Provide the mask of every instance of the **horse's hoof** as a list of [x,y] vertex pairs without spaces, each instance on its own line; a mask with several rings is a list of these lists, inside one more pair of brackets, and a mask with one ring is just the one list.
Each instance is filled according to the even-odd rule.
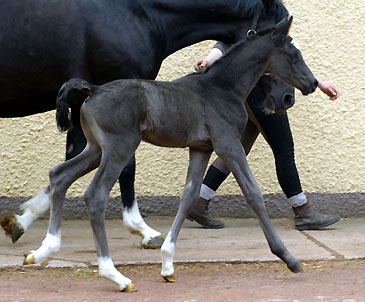
[[128,284],[122,291],[122,292],[126,292],[130,293],[137,292],[137,289],[133,283],[132,282]]
[[12,241],[12,243],[14,243],[24,234],[24,230],[22,226],[18,223],[14,223],[13,226],[11,235]]
[[303,272],[303,269],[300,263],[298,262],[300,261],[296,261],[294,264],[290,265],[288,265],[288,269],[292,272],[295,273],[299,273]]
[[153,238],[146,243],[143,243],[142,241],[142,247],[145,249],[160,249],[164,241],[164,239],[160,237],[156,237],[154,238]]
[[175,283],[176,281],[176,279],[175,274],[173,274],[169,276],[163,276],[164,280],[167,282]]
[[24,230],[20,223],[17,220],[15,215],[11,214],[5,214],[1,220],[0,222],[1,226],[5,232],[5,235],[11,238],[12,239],[12,243],[14,243],[24,234]]
[[35,264],[35,259],[34,254],[30,252],[30,253],[24,255],[25,257],[23,264],[24,265],[28,265]]

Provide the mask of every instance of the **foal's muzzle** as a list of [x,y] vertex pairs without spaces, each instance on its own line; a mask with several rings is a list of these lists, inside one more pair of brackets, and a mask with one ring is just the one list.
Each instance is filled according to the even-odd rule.
[[318,83],[317,79],[314,78],[314,79],[313,83],[311,83],[307,84],[303,90],[301,90],[301,91],[303,95],[307,95],[313,93],[316,89],[318,87]]

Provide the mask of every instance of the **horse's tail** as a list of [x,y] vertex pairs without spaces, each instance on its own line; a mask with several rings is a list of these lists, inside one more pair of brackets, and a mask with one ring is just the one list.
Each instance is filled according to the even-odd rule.
[[57,96],[56,107],[56,120],[59,131],[64,131],[71,130],[72,128],[71,116],[69,108],[75,107],[75,108],[79,109],[84,100],[89,96],[93,95],[96,87],[92,85],[86,81],[82,79],[75,78],[70,80],[63,84],[59,91]]

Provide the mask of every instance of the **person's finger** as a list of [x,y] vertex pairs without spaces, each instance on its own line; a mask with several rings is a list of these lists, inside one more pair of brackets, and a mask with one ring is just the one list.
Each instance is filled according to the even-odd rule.
[[208,62],[207,61],[203,59],[200,63],[199,68],[200,70],[206,68],[208,66]]
[[195,61],[194,65],[195,71],[199,71],[200,69],[200,65],[201,65],[203,60],[201,59],[199,59]]
[[336,88],[332,86],[330,86],[329,89],[330,95],[331,93],[330,98],[330,100],[336,100],[338,97],[338,92]]

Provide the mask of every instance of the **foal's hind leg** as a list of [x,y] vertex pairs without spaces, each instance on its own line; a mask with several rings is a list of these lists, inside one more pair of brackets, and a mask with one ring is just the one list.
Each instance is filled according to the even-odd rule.
[[173,282],[175,281],[173,262],[173,259],[175,251],[177,238],[184,221],[187,216],[191,211],[194,205],[194,201],[198,199],[200,187],[201,187],[203,176],[211,154],[210,152],[205,152],[189,149],[190,155],[188,172],[184,190],[180,199],[180,205],[177,214],[165,240],[161,248],[162,266],[161,274],[166,281]]
[[122,275],[114,266],[109,251],[105,229],[105,208],[109,194],[119,175],[123,167],[127,164],[130,157],[138,146],[140,139],[134,135],[128,138],[124,136],[125,142],[119,141],[115,136],[106,143],[106,139],[102,139],[106,145],[103,149],[103,156],[99,167],[90,185],[85,193],[85,200],[88,210],[94,237],[95,246],[97,254],[100,275],[116,283],[121,291],[132,292],[136,290],[131,280]]
[[96,146],[87,145],[83,152],[76,157],[59,165],[52,168],[49,173],[50,174],[51,194],[51,205],[49,227],[46,237],[43,241],[41,247],[34,251],[30,251],[26,256],[23,264],[31,264],[38,263],[47,258],[50,254],[59,250],[61,243],[61,221],[63,201],[67,190],[72,183],[80,177],[86,174],[95,168],[99,164],[101,152],[100,148]]
[[247,202],[252,208],[257,216],[262,229],[270,247],[271,251],[285,262],[290,270],[296,273],[302,271],[302,268],[298,260],[291,255],[281,240],[274,228],[267,214],[262,194],[259,187],[254,178],[249,168],[244,150],[242,146],[238,140],[236,141],[233,140],[228,149],[226,144],[222,145],[222,143],[214,144],[215,151],[227,164],[235,177],[243,192],[246,198]]

